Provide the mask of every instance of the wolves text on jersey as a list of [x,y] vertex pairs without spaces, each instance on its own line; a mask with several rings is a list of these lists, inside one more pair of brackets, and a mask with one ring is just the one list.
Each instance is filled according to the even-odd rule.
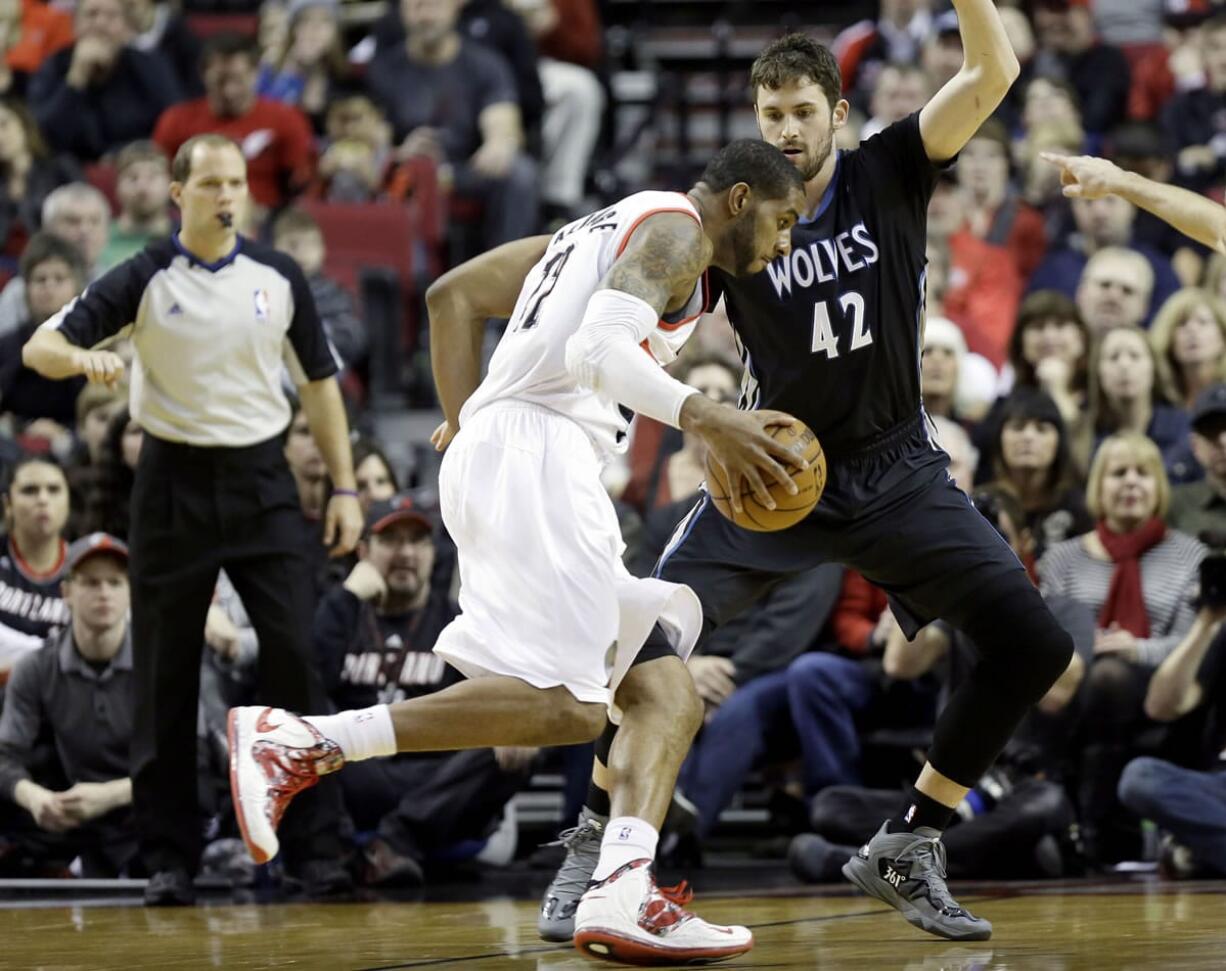
[[832,238],[814,240],[806,245],[795,247],[789,256],[777,259],[767,266],[767,273],[779,299],[784,299],[792,294],[793,285],[803,290],[817,283],[827,283],[837,280],[842,273],[851,273],[877,263],[881,252],[862,221]]

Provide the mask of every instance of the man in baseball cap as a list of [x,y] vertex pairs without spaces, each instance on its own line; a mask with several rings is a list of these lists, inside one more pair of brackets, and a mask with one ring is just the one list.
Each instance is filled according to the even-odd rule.
[[84,563],[90,558],[98,556],[108,556],[117,561],[126,573],[129,554],[126,544],[112,535],[102,532],[95,532],[79,539],[72,543],[67,550],[65,562],[65,575],[70,577]]
[[[43,648],[24,657],[13,669],[0,722],[0,796],[25,810],[12,833],[22,864],[35,873],[64,866],[80,855],[85,876],[110,877],[123,874],[136,854],[136,835],[131,816],[132,793],[129,754],[133,723],[132,688],[133,657],[129,621],[128,549],[123,542],[105,533],[95,533],[73,542],[66,554],[62,596],[71,614],[71,623],[49,639]],[[32,743],[48,734],[53,738],[67,785],[42,775]]]
[[369,539],[373,534],[380,533],[398,524],[412,523],[429,532],[433,532],[438,522],[436,510],[428,495],[422,493],[403,492],[386,499],[372,503],[367,513],[365,521],[364,538]]

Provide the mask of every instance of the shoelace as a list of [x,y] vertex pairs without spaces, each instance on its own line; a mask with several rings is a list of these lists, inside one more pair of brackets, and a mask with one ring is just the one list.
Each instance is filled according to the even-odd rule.
[[546,846],[564,846],[568,852],[567,858],[555,879],[554,890],[557,896],[568,894],[582,894],[587,888],[593,867],[589,867],[576,861],[571,854],[572,849],[576,854],[583,852],[583,843],[594,842],[591,853],[598,857],[599,840],[601,836],[601,831],[598,825],[589,820],[585,820],[578,825],[562,831],[556,840],[541,845]]
[[578,844],[594,836],[601,835],[598,826],[589,820],[584,820],[580,825],[563,830],[558,834],[558,838],[553,841],[541,844],[542,847],[548,847],[563,846],[569,850]]
[[299,792],[316,784],[318,776],[313,755],[315,749],[306,750],[306,755],[297,755],[283,746],[279,749],[273,749],[273,760],[284,774],[280,780],[269,785],[268,789],[273,798],[268,801],[267,808],[269,819],[274,829],[276,829],[290,800]]
[[683,908],[689,905],[693,898],[693,891],[688,887],[688,882],[683,880],[681,883],[672,887],[657,887],[658,892],[664,897],[672,903]]
[[895,858],[899,863],[908,858],[916,863],[918,871],[912,874],[924,881],[928,887],[931,899],[941,907],[951,910],[962,910],[950,894],[946,885],[946,847],[940,840],[922,836],[917,836],[904,847]]

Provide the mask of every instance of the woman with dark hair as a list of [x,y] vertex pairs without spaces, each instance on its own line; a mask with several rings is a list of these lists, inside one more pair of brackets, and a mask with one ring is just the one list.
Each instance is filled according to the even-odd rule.
[[42,646],[45,638],[69,621],[68,612],[61,598],[60,581],[67,548],[64,536],[69,510],[69,490],[64,471],[57,462],[47,456],[28,456],[20,459],[12,466],[3,486],[3,517],[4,535],[0,540],[0,683],[7,679],[10,668],[21,656]]
[[[1013,387],[1045,392],[1055,404],[1069,438],[1075,443],[1083,433],[1088,384],[1087,363],[1090,339],[1088,330],[1074,302],[1062,293],[1048,290],[1031,294],[1021,303],[1008,346],[1008,361],[1014,377]],[[1001,397],[974,432],[974,441],[982,457],[976,481],[983,484],[997,475],[991,464],[1002,420],[1002,408],[1006,399]],[[1079,471],[1084,472],[1084,466],[1079,464]]]
[[374,439],[362,438],[353,444],[353,462],[359,502],[364,514],[373,502],[390,499],[400,490],[398,479],[382,447]]
[[30,236],[40,228],[43,201],[52,190],[82,178],[80,165],[69,156],[51,154],[31,113],[21,99],[7,96],[0,98],[0,273],[9,277],[17,270],[17,262]]
[[1037,559],[1048,546],[1086,532],[1093,526],[1071,461],[1069,436],[1058,407],[1049,395],[1033,388],[1021,387],[1004,400],[999,410],[1000,429],[993,441],[989,460],[994,484],[1005,488],[1017,497],[1025,514],[1025,525],[1030,531],[1035,545],[1033,556]]
[[94,487],[87,497],[83,533],[103,532],[127,540],[130,524],[130,503],[135,469],[143,439],[143,431],[131,416],[129,408],[125,406],[116,413],[110,422]]
[[1049,395],[1060,410],[1066,426],[1074,427],[1079,423],[1086,404],[1090,334],[1075,303],[1065,295],[1056,291],[1038,291],[1025,299],[1019,309],[1016,325],[1010,339],[1009,360],[1015,375],[1015,386],[1041,389]]

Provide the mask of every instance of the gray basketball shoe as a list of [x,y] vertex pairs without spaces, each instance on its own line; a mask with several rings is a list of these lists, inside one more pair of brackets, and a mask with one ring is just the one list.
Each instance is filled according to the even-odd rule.
[[581,897],[587,889],[599,859],[604,830],[609,817],[596,814],[585,807],[580,812],[578,825],[559,834],[559,839],[550,845],[563,845],[567,851],[565,859],[544,895],[538,920],[538,933],[544,940],[552,942],[569,942],[573,939],[575,912]]
[[936,830],[922,827],[913,832],[889,833],[884,822],[879,832],[842,867],[843,875],[868,894],[892,906],[912,925],[940,937],[958,941],[988,940],[993,928],[990,922],[973,916],[954,900],[946,884],[946,850]]

